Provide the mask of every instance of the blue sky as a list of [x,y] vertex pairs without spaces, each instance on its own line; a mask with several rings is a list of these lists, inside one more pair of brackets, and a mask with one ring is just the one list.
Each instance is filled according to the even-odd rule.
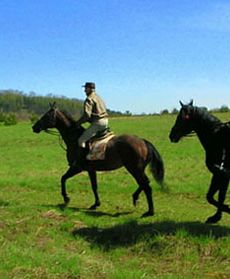
[[128,110],[134,113],[148,113],[159,112],[164,109],[179,108],[179,100],[186,102],[193,98],[196,105],[214,108],[224,105],[230,106],[230,0],[222,0],[112,0],[0,0],[0,89],[15,89],[28,93],[32,91],[40,95],[45,95],[50,93],[81,99],[86,98],[81,86],[86,81],[95,81],[98,93],[102,96],[106,103],[108,108],[124,112]]

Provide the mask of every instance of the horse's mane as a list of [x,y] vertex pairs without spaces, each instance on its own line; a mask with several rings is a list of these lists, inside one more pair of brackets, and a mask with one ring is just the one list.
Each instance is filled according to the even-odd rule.
[[194,105],[193,110],[193,116],[195,119],[199,119],[203,121],[200,122],[205,124],[203,125],[210,125],[211,127],[215,127],[220,125],[222,123],[220,119],[219,119],[215,116],[211,114],[204,108],[200,107],[195,107]]
[[76,122],[71,114],[71,113],[68,112],[64,110],[59,110],[58,108],[59,115],[65,123],[66,120],[72,123]]
[[79,133],[81,134],[84,130],[85,129],[81,126],[77,125],[77,122],[70,113],[64,110],[61,110],[57,109],[57,112],[59,117],[66,125],[66,126],[71,128],[71,130],[78,130],[78,134]]

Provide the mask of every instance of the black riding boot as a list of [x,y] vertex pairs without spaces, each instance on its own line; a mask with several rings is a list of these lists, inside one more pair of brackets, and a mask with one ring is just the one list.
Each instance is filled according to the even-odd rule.
[[229,147],[227,151],[227,149],[223,149],[222,161],[220,165],[215,164],[214,167],[219,173],[229,178],[230,176],[230,154]]

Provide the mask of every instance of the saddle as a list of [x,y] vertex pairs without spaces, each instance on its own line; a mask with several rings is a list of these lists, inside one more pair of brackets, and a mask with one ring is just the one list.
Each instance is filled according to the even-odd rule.
[[104,160],[105,156],[105,152],[108,141],[114,137],[115,136],[113,132],[110,131],[110,128],[107,128],[103,130],[98,132],[96,132],[98,133],[87,142],[88,149],[89,151],[85,158],[88,160]]
[[91,138],[88,143],[90,144],[90,142],[97,141],[97,140],[101,140],[106,137],[109,136],[107,135],[113,132],[111,132],[109,127],[108,127],[103,130],[97,132],[96,135]]

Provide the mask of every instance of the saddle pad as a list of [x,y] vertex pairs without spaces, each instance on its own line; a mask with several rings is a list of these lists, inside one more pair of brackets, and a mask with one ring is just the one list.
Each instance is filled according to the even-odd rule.
[[108,141],[114,137],[115,135],[113,133],[109,133],[106,137],[100,140],[95,140],[97,141],[90,142],[89,148],[89,152],[86,157],[87,160],[104,160],[105,156],[105,151]]

